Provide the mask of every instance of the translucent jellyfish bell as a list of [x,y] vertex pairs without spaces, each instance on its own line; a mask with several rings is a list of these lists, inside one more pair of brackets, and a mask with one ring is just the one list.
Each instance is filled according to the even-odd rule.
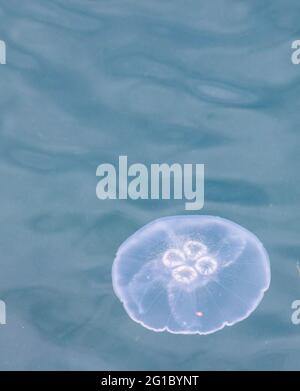
[[270,266],[268,256],[263,246],[256,236],[244,228],[226,219],[210,216],[174,216],[156,220],[143,227],[123,243],[117,253],[112,272],[114,290],[131,318],[150,330],[187,334],[206,334],[214,332],[228,325],[232,325],[248,317],[259,304],[270,283]]

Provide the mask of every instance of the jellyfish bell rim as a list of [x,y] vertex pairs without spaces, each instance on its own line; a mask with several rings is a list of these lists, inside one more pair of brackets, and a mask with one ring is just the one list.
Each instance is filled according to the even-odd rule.
[[232,322],[224,321],[218,328],[212,329],[208,331],[192,330],[182,330],[178,331],[170,329],[168,326],[161,328],[155,328],[150,326],[134,316],[131,312],[127,310],[126,301],[121,301],[127,313],[130,314],[130,319],[147,329],[156,332],[167,332],[171,334],[180,335],[196,335],[203,336],[207,335],[212,334],[223,329],[227,326],[229,327],[241,322],[249,317],[256,309],[260,304],[263,298],[265,293],[268,289],[267,287],[266,290],[261,290],[259,297],[258,295],[257,305],[252,307],[245,315],[239,318]]
[[[168,332],[172,334],[195,335],[208,335],[223,329],[226,326],[232,326],[248,318],[259,306],[265,294],[269,289],[271,282],[271,268],[269,256],[263,244],[256,235],[244,227],[228,219],[219,216],[207,215],[173,215],[155,219],[144,225],[128,237],[119,247],[113,262],[112,269],[112,284],[114,292],[122,304],[126,312],[132,320],[149,330],[156,332]],[[225,224],[229,224],[235,227],[254,241],[264,259],[265,279],[265,285],[259,289],[255,303],[250,307],[246,313],[233,321],[224,321],[220,326],[210,330],[205,331],[197,330],[175,330],[171,329],[167,326],[160,328],[154,328],[145,323],[134,315],[129,308],[127,300],[120,293],[121,288],[118,284],[117,279],[118,279],[117,270],[122,254],[123,250],[127,247],[128,243],[138,242],[136,235],[148,229],[158,223],[167,222],[174,219],[178,220],[191,219],[195,220],[201,218],[205,218],[214,222],[218,222]]]
[[160,328],[155,328],[150,326],[134,316],[130,311],[126,305],[126,300],[119,299],[123,305],[127,314],[130,314],[129,318],[135,322],[139,324],[145,328],[151,331],[158,332],[167,332],[171,334],[180,335],[196,335],[203,336],[207,335],[212,334],[223,329],[227,326],[229,327],[241,322],[246,319],[257,309],[261,302],[263,298],[266,291],[268,290],[269,286],[261,290],[259,295],[257,299],[258,304],[249,309],[250,310],[241,317],[232,322],[224,321],[219,327],[207,331],[193,330],[182,330],[178,331],[171,329],[167,326]]

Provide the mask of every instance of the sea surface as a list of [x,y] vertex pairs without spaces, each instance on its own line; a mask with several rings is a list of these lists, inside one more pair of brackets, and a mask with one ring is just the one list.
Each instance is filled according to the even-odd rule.
[[[300,327],[291,323],[292,302],[300,298],[300,277],[296,267],[300,257],[299,229],[300,225],[300,137],[300,67],[291,63],[291,41],[300,38],[300,4],[298,0],[283,1],[277,0],[163,0],[71,0],[0,0],[0,38],[7,44],[7,65],[0,65],[0,297],[6,304],[7,324],[0,326],[0,370],[275,370],[300,369]],[[221,216],[242,225],[257,235],[269,253],[272,273],[271,286],[257,310],[244,321],[207,336],[192,336],[157,333],[144,328],[130,319],[112,289],[111,270],[116,251],[123,241],[149,221],[169,215],[191,214],[184,207],[184,200],[99,200],[96,196],[96,167],[102,163],[118,164],[119,155],[127,155],[129,163],[205,163],[205,207],[195,213]]]

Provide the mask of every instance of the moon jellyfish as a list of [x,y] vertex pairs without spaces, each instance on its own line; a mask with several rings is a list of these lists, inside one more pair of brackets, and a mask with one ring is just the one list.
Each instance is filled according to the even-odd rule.
[[210,216],[173,216],[156,220],[143,227],[125,241],[118,250],[113,266],[112,274],[115,293],[123,304],[126,311],[131,318],[150,330],[186,334],[209,334],[221,329],[225,326],[230,326],[248,317],[259,304],[270,283],[270,267],[268,255],[262,244],[254,234],[242,227],[226,219]]

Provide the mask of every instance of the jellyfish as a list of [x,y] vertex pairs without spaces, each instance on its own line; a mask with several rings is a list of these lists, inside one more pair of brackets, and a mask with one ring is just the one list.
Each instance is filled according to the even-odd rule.
[[259,240],[254,234],[236,223],[220,217],[197,215],[173,216],[157,219],[140,229],[126,240],[117,251],[112,270],[112,278],[114,291],[130,317],[143,326],[157,332],[164,331],[180,334],[209,334],[246,319],[256,308],[262,299],[270,284],[270,266],[268,254]]

